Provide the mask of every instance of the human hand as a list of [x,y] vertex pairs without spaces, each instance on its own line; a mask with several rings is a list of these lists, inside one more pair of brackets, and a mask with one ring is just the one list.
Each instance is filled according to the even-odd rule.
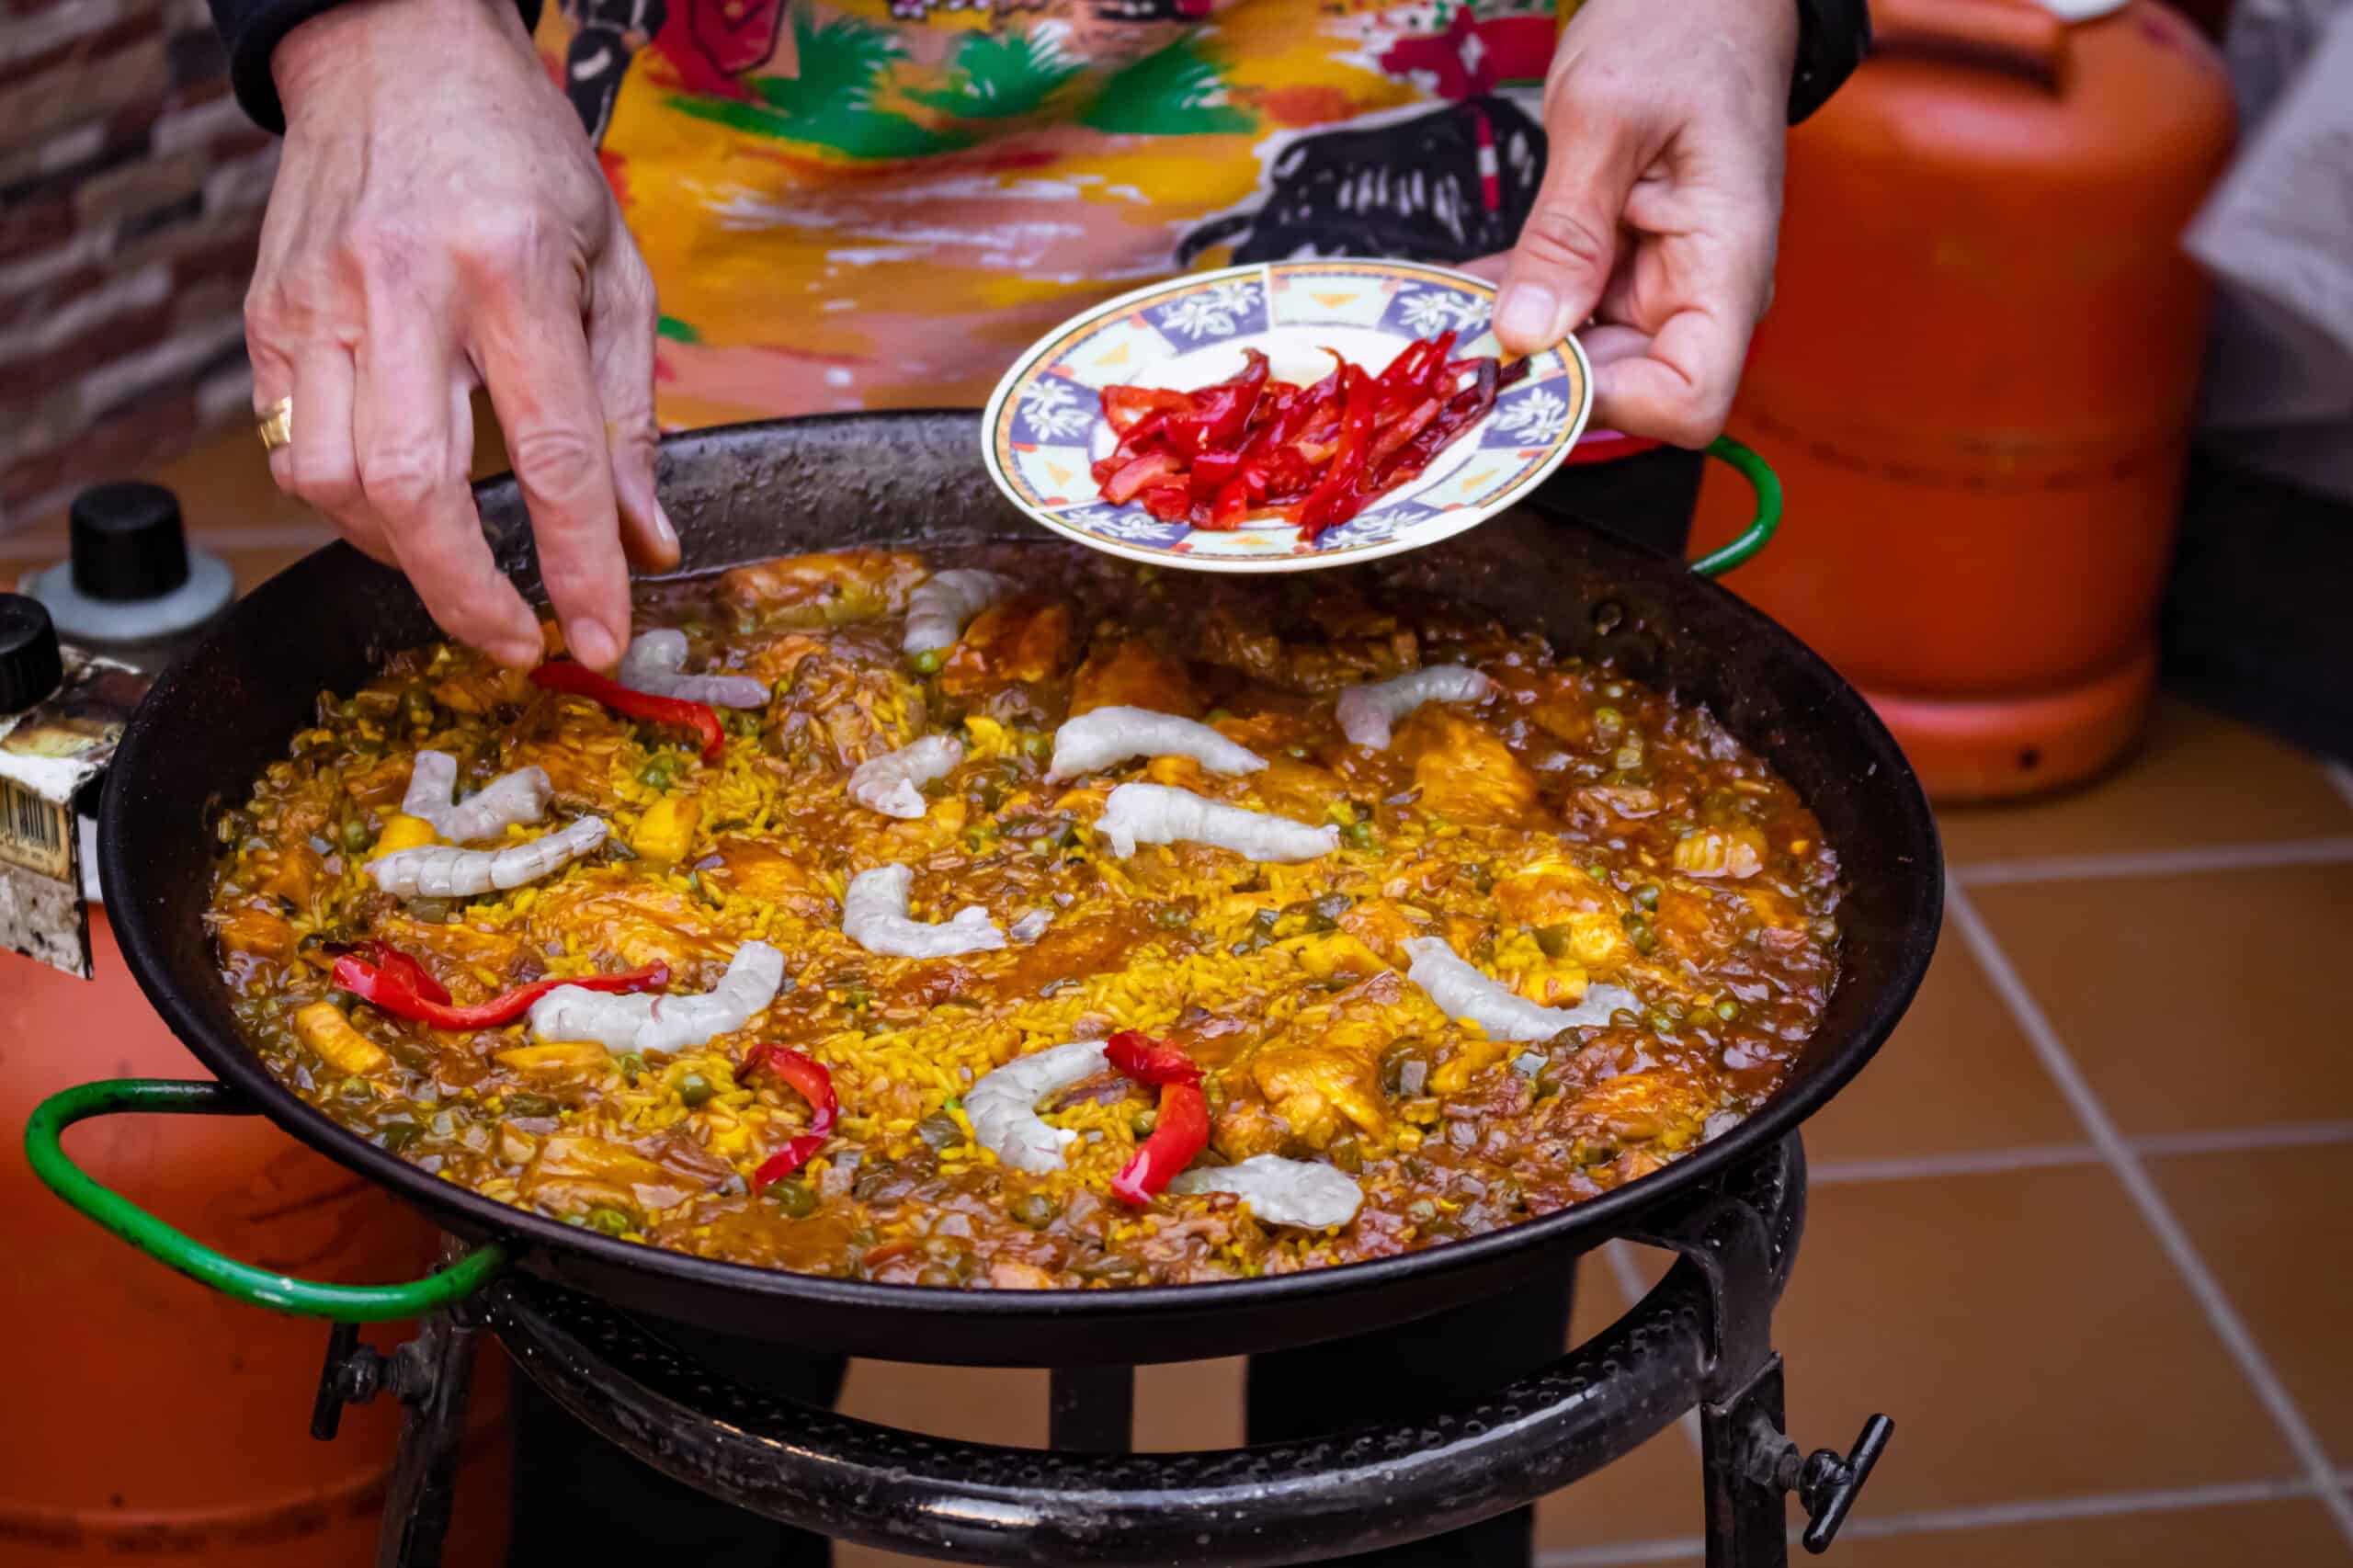
[[1781,194],[1787,103],[1799,29],[1794,0],[1682,0],[1665,8],[1634,0],[1585,0],[1563,30],[1545,83],[1543,116],[1550,148],[1542,186],[1513,252],[1472,266],[1502,279],[1495,325],[1499,343],[1511,354],[1542,352],[1586,323],[1581,339],[1595,368],[1595,424],[1691,448],[1722,433],[1752,334],[1769,300]]
[[468,485],[473,441],[471,392],[486,384],[529,508],[546,587],[574,655],[606,668],[623,652],[630,623],[627,557],[651,569],[676,563],[678,542],[654,494],[654,289],[573,111],[551,82],[509,0],[351,0],[294,28],[271,59],[288,127],[245,311],[257,411],[292,398],[291,442],[270,454],[277,483],[326,513],[351,544],[407,574],[443,630],[514,667],[538,663],[543,644],[536,619],[492,558]]

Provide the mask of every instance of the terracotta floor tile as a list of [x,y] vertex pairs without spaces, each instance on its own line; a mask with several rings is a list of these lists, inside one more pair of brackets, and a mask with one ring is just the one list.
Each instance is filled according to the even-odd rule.
[[2290,1452],[2233,1366],[2112,1175],[2101,1166],[2040,1170],[1814,1187],[1804,1246],[1774,1326],[1787,1363],[1793,1434],[1806,1448],[1850,1444],[1870,1413],[1887,1412],[1898,1429],[1860,1506],[1870,1517],[2017,1500],[2272,1479],[2296,1473]]
[[1039,1370],[931,1366],[853,1359],[839,1407],[841,1413],[876,1423],[961,1440],[1040,1448],[1045,1443],[1047,1420],[1047,1373]]
[[2348,1352],[2347,1331],[2353,1319],[2353,1224],[2345,1203],[2353,1187],[2353,1142],[2328,1145],[2169,1157],[2150,1162],[2153,1175],[2262,1351],[2333,1460],[2353,1471],[2353,1353]]
[[1808,1156],[1815,1162],[1907,1159],[1971,1151],[2082,1142],[2083,1129],[2042,1068],[2008,1009],[1956,933],[1948,928],[1918,997],[1897,1030],[1854,1082],[1804,1127]]
[[2353,1116],[2353,1062],[2342,986],[2348,933],[2353,933],[2353,866],[2303,866],[2199,874],[1980,888],[1969,895],[2025,984],[2119,1125],[2129,1135],[2279,1122],[2327,1120]]
[[1158,1452],[1213,1449],[1240,1446],[1244,1440],[1244,1359],[1233,1358],[1205,1362],[1165,1364],[1140,1369],[1137,1379],[1135,1440],[1138,1450]]
[[1828,1561],[1854,1568],[2335,1568],[2353,1562],[2353,1551],[2321,1504],[2292,1500],[2187,1508],[1887,1537],[1840,1536]]
[[2101,781],[2052,800],[2013,806],[1948,810],[1938,815],[1948,859],[1955,864],[2153,850],[2353,834],[2353,809],[2336,792],[2317,762],[2254,728],[2179,699],[2160,699],[2148,732],[2125,766]]

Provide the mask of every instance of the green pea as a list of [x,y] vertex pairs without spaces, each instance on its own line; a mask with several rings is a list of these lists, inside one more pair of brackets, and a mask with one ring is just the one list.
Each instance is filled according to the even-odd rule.
[[716,1092],[715,1085],[703,1074],[691,1072],[679,1078],[676,1086],[676,1091],[683,1104],[690,1108],[698,1108],[709,1103]]
[[772,1184],[767,1190],[779,1208],[790,1218],[798,1219],[805,1218],[815,1211],[819,1202],[816,1193],[805,1180],[795,1177],[781,1180]]
[[1635,888],[1632,896],[1633,902],[1645,911],[1654,911],[1658,906],[1661,896],[1661,888],[1656,884],[1646,883]]
[[398,1154],[414,1142],[419,1135],[419,1130],[415,1122],[403,1120],[387,1123],[381,1128],[379,1140],[381,1146],[389,1153]]
[[1149,1137],[1157,1124],[1157,1111],[1146,1109],[1136,1113],[1131,1119],[1131,1132],[1140,1140]]
[[1375,841],[1375,832],[1370,821],[1360,818],[1348,824],[1342,831],[1342,837],[1351,847],[1368,849],[1373,847]]
[[1713,1009],[1717,1017],[1723,1021],[1728,1023],[1735,1021],[1741,1013],[1737,1001],[1728,997],[1719,1001]]
[[447,924],[452,916],[453,905],[449,900],[436,898],[415,900],[409,905],[409,913],[419,922],[428,924]]
[[433,723],[437,716],[436,705],[428,690],[421,686],[409,687],[404,694],[402,699],[402,716],[411,727],[426,727]]
[[1638,952],[1646,955],[1654,951],[1657,945],[1657,937],[1654,928],[1646,923],[1629,931],[1630,939]]
[[1051,749],[1051,738],[1042,733],[1032,732],[1023,734],[1020,747],[1026,756],[1034,758],[1046,756]]
[[1011,1216],[1017,1222],[1033,1229],[1043,1229],[1057,1216],[1058,1207],[1054,1200],[1043,1192],[1030,1191],[1015,1198],[1008,1206]]
[[608,1207],[598,1207],[590,1211],[586,1219],[587,1227],[607,1235],[619,1236],[633,1229],[634,1221],[626,1212]]
[[640,1053],[629,1052],[619,1057],[616,1065],[624,1083],[633,1085],[645,1071],[645,1062]]
[[938,674],[945,663],[946,650],[938,648],[924,650],[912,654],[909,661],[915,670],[920,675],[930,676]]
[[956,1287],[960,1282],[959,1276],[952,1267],[938,1264],[926,1264],[917,1271],[914,1281],[917,1286],[943,1289]]
[[864,1010],[871,1005],[873,999],[871,992],[863,985],[853,985],[845,989],[842,994],[842,1003],[846,1008],[854,1011]]
[[1596,709],[1593,717],[1595,726],[1598,731],[1614,732],[1623,725],[1623,715],[1617,708],[1604,705]]
[[363,819],[347,819],[341,826],[341,839],[343,846],[347,851],[356,852],[365,849],[371,841],[372,836],[367,824]]
[[1643,759],[1643,750],[1638,743],[1630,743],[1621,746],[1614,753],[1612,760],[1613,766],[1621,771],[1631,772],[1640,768]]
[[1554,925],[1538,928],[1534,935],[1540,949],[1547,958],[1559,959],[1569,957],[1573,950],[1574,928],[1567,925]]

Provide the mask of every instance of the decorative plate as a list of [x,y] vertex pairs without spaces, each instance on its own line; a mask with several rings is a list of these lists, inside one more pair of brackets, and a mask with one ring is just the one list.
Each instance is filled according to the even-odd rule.
[[1421,548],[1470,528],[1518,501],[1560,465],[1583,431],[1590,408],[1591,369],[1574,339],[1531,359],[1528,375],[1500,394],[1494,411],[1441,451],[1422,476],[1370,503],[1358,516],[1307,542],[1291,524],[1273,518],[1221,533],[1154,518],[1138,500],[1116,506],[1102,500],[1090,466],[1118,444],[1099,403],[1103,387],[1124,383],[1192,391],[1241,372],[1246,347],[1267,354],[1273,377],[1307,384],[1330,371],[1329,348],[1376,375],[1410,342],[1454,329],[1459,356],[1499,353],[1490,326],[1495,286],[1446,268],[1404,262],[1336,259],[1251,265],[1183,277],[1111,300],[1051,333],[1023,355],[994,392],[983,421],[984,457],[995,483],[1031,517],[1091,547],[1140,562],[1209,572],[1292,572],[1349,563]]

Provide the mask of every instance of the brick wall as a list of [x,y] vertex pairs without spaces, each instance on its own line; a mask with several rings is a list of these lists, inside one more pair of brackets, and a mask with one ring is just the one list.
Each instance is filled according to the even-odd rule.
[[228,93],[225,62],[199,0],[0,0],[0,531],[56,512],[81,485],[153,467],[222,426],[250,421],[250,380],[243,347],[241,303],[277,154],[276,142],[245,120]]

